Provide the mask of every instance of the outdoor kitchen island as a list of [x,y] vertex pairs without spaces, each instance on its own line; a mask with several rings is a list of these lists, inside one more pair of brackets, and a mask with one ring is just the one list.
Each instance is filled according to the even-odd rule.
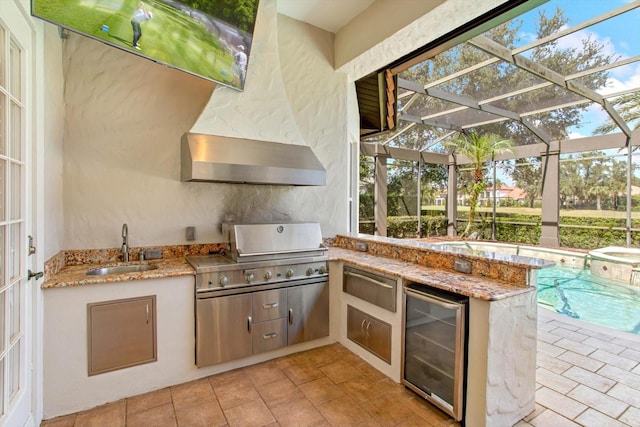
[[[43,285],[45,289],[44,339],[45,373],[44,404],[47,418],[87,409],[111,401],[272,359],[338,341],[396,382],[400,382],[402,287],[405,281],[418,282],[470,296],[469,346],[466,425],[510,425],[533,410],[535,378],[536,320],[535,287],[536,269],[550,264],[534,259],[486,253],[466,254],[462,251],[448,252],[415,242],[364,236],[337,236],[329,247],[330,333],[328,337],[200,369],[194,363],[194,271],[183,257],[167,255],[156,270],[109,276],[87,276],[84,271],[96,264],[68,265],[51,273]],[[144,307],[150,306],[151,321],[157,322],[157,362],[152,353],[143,365],[87,376],[87,308],[90,303],[117,300],[127,304],[131,301]],[[342,292],[342,269],[346,264],[380,272],[398,278],[396,311],[386,318],[374,305]],[[346,337],[347,304],[391,324],[391,364],[385,363]],[[472,271],[469,275],[455,272],[453,266],[456,259],[470,261]],[[98,312],[104,307],[91,307]],[[70,254],[81,259],[81,254]]]
[[[448,250],[415,241],[356,234],[347,236],[337,236],[329,253],[331,283],[342,282],[344,265],[398,279],[396,294],[398,309],[394,312],[382,309],[376,305],[343,292],[341,300],[339,342],[396,381],[401,382],[404,306],[403,287],[409,283],[417,283],[469,297],[468,350],[466,373],[466,407],[464,415],[467,426],[512,426],[535,409],[535,391],[537,320],[536,286],[537,270],[554,265],[550,261],[512,255],[472,251],[461,248]],[[359,343],[348,338],[347,319],[353,307],[390,327],[389,341],[391,357],[388,363]],[[457,272],[454,265],[461,263],[471,269],[469,274]]]

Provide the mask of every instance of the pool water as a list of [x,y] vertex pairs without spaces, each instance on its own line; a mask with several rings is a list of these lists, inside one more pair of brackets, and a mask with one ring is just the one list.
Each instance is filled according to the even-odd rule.
[[556,266],[538,271],[538,303],[567,316],[636,334],[640,334],[640,287],[627,285],[592,275],[588,269],[582,269]]

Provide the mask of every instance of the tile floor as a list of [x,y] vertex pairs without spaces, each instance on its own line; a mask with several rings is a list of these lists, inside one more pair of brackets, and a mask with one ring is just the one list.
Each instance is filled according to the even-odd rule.
[[[233,371],[118,401],[86,411],[44,421],[41,427],[128,426],[342,426],[458,426],[455,422],[415,395],[388,379],[341,345],[335,344]],[[640,426],[640,335],[623,334],[562,316],[539,308],[536,410],[516,426],[556,427],[567,426]]]

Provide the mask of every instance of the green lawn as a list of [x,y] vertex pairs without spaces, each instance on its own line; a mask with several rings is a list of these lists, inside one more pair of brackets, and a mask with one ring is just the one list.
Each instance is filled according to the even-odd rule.
[[[626,218],[626,212],[622,211],[598,210],[568,210],[560,209],[560,217],[578,217],[601,218]],[[541,208],[513,207],[497,207],[495,212],[500,213],[519,214],[528,215],[541,215]],[[428,206],[422,206],[422,210],[435,211],[440,211],[444,212],[444,207],[432,205]],[[476,211],[485,214],[492,214],[492,208],[479,207]],[[458,212],[468,212],[469,208],[468,206],[458,206]],[[640,212],[632,212],[632,218],[636,219],[640,219]]]
[[[223,49],[217,37],[209,32],[205,26],[192,18],[162,3],[146,0],[145,5],[153,14],[153,19],[142,23],[141,51],[133,51],[150,58],[235,87],[240,87],[238,79],[234,74],[232,68],[234,64],[233,56]],[[139,0],[48,0],[35,2],[34,13],[94,37],[132,51],[133,30],[130,21]],[[108,26],[108,31],[104,31],[103,25]]]

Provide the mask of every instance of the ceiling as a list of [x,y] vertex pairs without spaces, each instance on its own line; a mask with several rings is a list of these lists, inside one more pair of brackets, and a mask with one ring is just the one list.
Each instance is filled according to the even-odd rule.
[[376,0],[277,0],[277,9],[279,13],[310,24],[330,32],[335,33],[373,3]]

